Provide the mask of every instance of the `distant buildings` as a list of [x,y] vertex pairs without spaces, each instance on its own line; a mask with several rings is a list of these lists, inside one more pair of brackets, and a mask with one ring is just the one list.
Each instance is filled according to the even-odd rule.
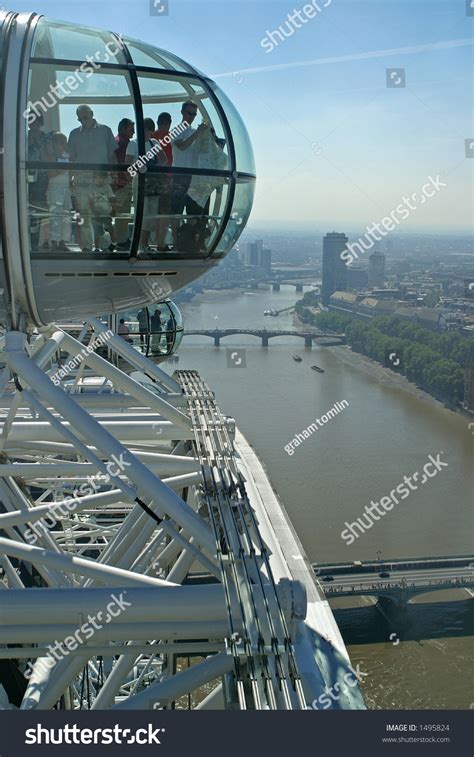
[[[372,318],[378,316],[396,316],[412,322],[421,327],[435,331],[446,331],[447,327],[446,314],[442,309],[422,307],[418,308],[409,306],[393,296],[393,290],[380,290],[372,292],[370,296],[342,291],[336,291],[330,297],[328,305],[330,310],[347,315],[352,315],[361,319]],[[392,297],[386,297],[384,293],[389,293]]]
[[246,266],[261,270],[269,274],[271,273],[272,259],[272,253],[270,249],[265,248],[262,240],[255,240],[254,242],[241,244],[240,247],[243,261]]
[[346,281],[347,290],[366,290],[368,285],[368,271],[367,267],[352,264],[347,266]]
[[267,248],[263,248],[260,254],[260,268],[266,273],[271,275],[272,269],[272,251]]
[[347,267],[345,262],[341,258],[341,252],[346,249],[348,241],[347,236],[343,233],[332,232],[325,235],[323,242],[322,275],[321,300],[324,304],[328,304],[331,294],[336,291],[342,291],[346,290],[347,284]]
[[250,266],[257,268],[260,267],[259,263],[261,252],[263,249],[263,240],[257,240],[242,246],[244,247],[244,261],[245,265]]
[[329,305],[329,309],[341,314],[354,315],[357,304],[359,299],[357,294],[355,293],[340,291],[336,291],[330,296]]
[[369,256],[368,279],[369,286],[381,288],[384,284],[385,276],[385,254],[375,251]]

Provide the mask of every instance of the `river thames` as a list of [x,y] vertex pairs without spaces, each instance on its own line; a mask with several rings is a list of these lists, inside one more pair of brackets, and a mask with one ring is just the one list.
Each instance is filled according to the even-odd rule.
[[[465,418],[424,397],[401,379],[355,355],[346,346],[304,348],[303,340],[295,337],[274,337],[265,350],[257,337],[238,335],[222,339],[220,348],[215,348],[210,338],[186,335],[179,351],[179,369],[196,368],[215,392],[222,410],[233,417],[263,461],[276,492],[284,504],[311,562],[365,560],[472,553],[473,436]],[[469,708],[474,698],[471,691],[474,612],[470,589],[428,594],[407,605],[405,613],[384,618],[370,599],[331,601],[352,661],[368,674],[362,688],[369,708]],[[278,292],[210,292],[181,305],[186,329],[245,328],[292,329],[292,316],[264,317],[265,309],[281,309],[294,303],[300,296],[289,285]],[[447,463],[438,473],[374,523],[349,546],[341,536],[346,522],[353,522],[364,513],[364,507],[385,497],[407,476],[421,470],[431,454]],[[345,409],[322,426],[289,455],[284,447],[298,434],[342,400]],[[311,370],[312,363],[324,368],[324,374]],[[230,358],[230,348],[239,350],[237,358]],[[293,361],[293,355],[301,356],[302,362]],[[169,372],[176,366],[166,363]]]

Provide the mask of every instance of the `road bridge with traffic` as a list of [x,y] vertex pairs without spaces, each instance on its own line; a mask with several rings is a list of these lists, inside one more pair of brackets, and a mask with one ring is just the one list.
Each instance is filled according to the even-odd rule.
[[401,605],[417,595],[448,589],[464,589],[473,597],[474,579],[474,555],[451,556],[405,559],[383,561],[324,564],[313,564],[313,568],[327,597],[361,596],[366,595],[376,596],[382,606],[392,604]]
[[268,347],[270,339],[280,336],[295,336],[304,339],[304,346],[308,348],[312,347],[313,340],[324,339],[329,341],[324,342],[328,345],[345,343],[345,334],[340,334],[315,331],[286,330],[246,329],[237,329],[190,330],[186,330],[183,336],[206,336],[214,339],[214,346],[219,347],[221,339],[229,336],[238,335],[250,335],[260,338],[262,342],[262,347]]

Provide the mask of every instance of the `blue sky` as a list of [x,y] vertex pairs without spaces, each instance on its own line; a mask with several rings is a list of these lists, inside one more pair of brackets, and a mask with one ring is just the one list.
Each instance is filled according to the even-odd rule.
[[[473,205],[472,176],[474,161],[465,157],[465,140],[474,137],[472,75],[473,70],[472,41],[474,18],[466,16],[466,0],[317,0],[321,11],[296,30],[269,53],[260,44],[268,31],[277,30],[295,9],[303,9],[307,0],[292,2],[269,0],[191,0],[169,0],[169,15],[150,16],[150,0],[96,0],[64,3],[53,0],[38,0],[31,6],[13,1],[6,6],[13,10],[33,9],[53,18],[117,31],[172,51],[214,77],[237,106],[249,130],[256,157],[258,186],[252,221],[319,228],[364,226],[391,212],[403,198],[419,190],[429,176],[440,176],[448,185],[404,221],[404,229],[467,230],[472,224]],[[386,88],[386,68],[405,68],[406,88]]]

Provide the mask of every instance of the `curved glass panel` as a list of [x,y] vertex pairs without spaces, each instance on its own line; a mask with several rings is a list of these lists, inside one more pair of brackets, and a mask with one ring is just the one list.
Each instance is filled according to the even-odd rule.
[[[231,170],[227,141],[222,121],[210,97],[200,85],[185,78],[175,79],[167,79],[164,74],[140,73],[139,80],[144,116],[158,121],[160,114],[170,116],[171,120],[163,132],[163,136],[169,134],[172,144],[169,150],[168,163],[177,167]],[[195,141],[188,145],[187,141],[192,136]],[[186,143],[182,149],[183,139]],[[161,135],[155,134],[156,139]]]
[[181,312],[177,306],[172,300],[166,302],[175,321],[175,336],[173,352],[174,354],[176,352],[180,345],[184,335],[184,327],[183,318]]
[[255,175],[256,171],[252,147],[247,130],[238,112],[233,104],[220,88],[213,82],[208,82],[221,104],[228,120],[234,143],[236,158],[236,170],[240,172],[249,173]]
[[142,230],[140,240],[141,256],[158,252],[172,252],[192,254],[207,254],[219,231],[226,213],[228,198],[228,179],[217,176],[200,176],[189,174],[172,175],[152,170],[146,172],[144,183],[144,198]]
[[174,318],[177,330],[183,330],[184,326],[183,317],[181,312],[175,303],[171,300],[165,302],[170,310]]
[[166,69],[201,75],[199,71],[181,59],[168,52],[148,44],[132,38],[125,37],[124,39],[134,64],[138,66],[142,66]]
[[81,126],[76,111],[78,106],[84,104],[89,105],[93,111],[94,118],[101,124],[105,124],[116,131],[119,121],[124,118],[135,120],[134,102],[130,78],[128,70],[104,69],[97,72],[82,73],[71,66],[46,63],[31,63],[29,74],[29,85],[27,109],[24,114],[30,123],[36,117],[43,117],[45,131],[63,131],[68,136],[73,129]]
[[82,28],[75,25],[64,23],[60,23],[41,17],[36,28],[32,57],[41,58],[48,58],[81,61],[86,61],[88,56],[93,59],[89,64],[89,68],[95,68],[104,63],[126,63],[123,46],[120,46],[117,39],[109,32],[88,28]]
[[183,101],[190,96],[190,90],[185,79],[175,78],[167,78],[166,74],[142,72],[139,76],[140,89],[143,104],[146,106],[148,102],[169,104],[175,101]]
[[[30,63],[28,101],[23,125],[27,159],[26,170],[31,250],[33,257],[55,257],[76,255],[78,259],[117,260],[139,259],[207,257],[219,236],[218,256],[228,252],[240,235],[249,215],[253,196],[253,181],[237,180],[232,212],[228,209],[236,170],[254,173],[252,150],[245,127],[230,100],[211,81],[197,79],[193,68],[166,52],[132,40],[135,60],[162,70],[137,72],[145,132],[140,140],[135,132],[137,102],[128,67],[121,51],[116,53],[117,68],[47,61],[49,55],[65,59],[96,57],[94,50],[104,50],[111,38],[111,34],[42,20],[35,35],[35,55],[44,59]],[[231,144],[235,144],[237,167],[231,160]],[[172,66],[177,73],[171,76],[163,68]],[[222,225],[227,218],[227,226],[222,236]]]
[[183,338],[183,321],[181,313],[175,304],[171,300],[166,300],[148,308],[144,307],[136,310],[132,310],[119,314],[117,322],[117,334],[145,355],[157,358],[165,358],[175,353]]
[[250,215],[252,207],[255,188],[255,180],[239,178],[236,183],[234,199],[231,214],[223,235],[217,247],[215,254],[226,253],[235,245],[246,225]]
[[[28,108],[25,112],[28,168],[27,173],[30,235],[32,255],[47,252],[57,253],[102,251],[113,252],[115,242],[125,243],[130,237],[129,225],[133,223],[131,184],[132,180],[125,167],[125,151],[118,137],[118,124],[127,118],[134,130],[135,112],[128,70],[105,70],[78,78],[72,67],[33,63],[30,68]],[[116,172],[105,172],[102,166],[118,163],[124,166]],[[83,164],[91,164],[89,170]]]

